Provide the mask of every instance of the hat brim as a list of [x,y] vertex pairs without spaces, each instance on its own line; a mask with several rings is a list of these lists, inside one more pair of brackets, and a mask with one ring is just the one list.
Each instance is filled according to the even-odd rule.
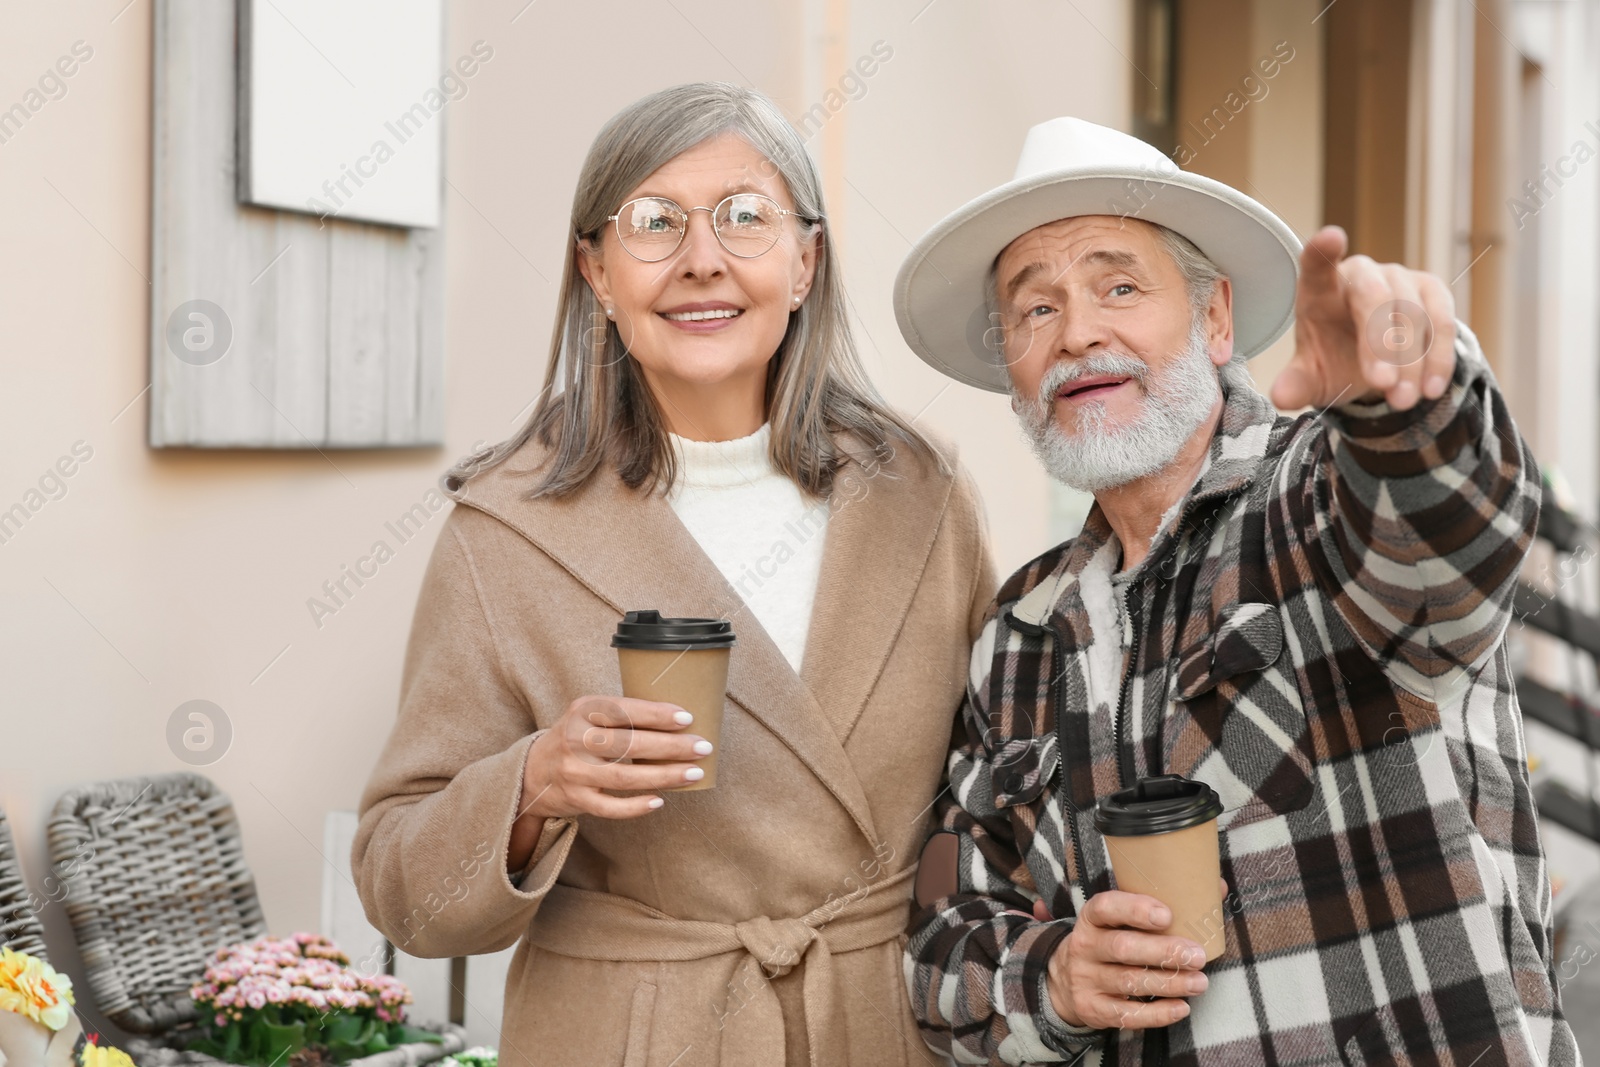
[[930,229],[913,248],[897,274],[894,291],[896,319],[909,346],[930,366],[959,381],[994,392],[1009,392],[1009,379],[990,318],[986,291],[990,266],[1011,241],[1036,227],[1065,218],[1088,215],[1120,216],[1164,225],[1188,238],[1231,279],[1235,351],[1248,360],[1270,346],[1292,323],[1300,241],[1278,216],[1238,190],[1203,176],[1180,171],[1157,178],[1146,172],[1098,168],[1063,170],[1013,181],[969,202]]

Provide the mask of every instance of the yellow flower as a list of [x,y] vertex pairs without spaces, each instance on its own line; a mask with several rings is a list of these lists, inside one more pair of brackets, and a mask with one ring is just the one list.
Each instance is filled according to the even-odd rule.
[[119,1049],[110,1046],[102,1047],[91,1043],[84,1047],[81,1060],[82,1067],[136,1067],[129,1055]]
[[6,948],[0,948],[0,1010],[7,1010],[40,1022],[52,1030],[60,1030],[71,1016],[71,1007],[75,1002],[70,979],[35,957]]

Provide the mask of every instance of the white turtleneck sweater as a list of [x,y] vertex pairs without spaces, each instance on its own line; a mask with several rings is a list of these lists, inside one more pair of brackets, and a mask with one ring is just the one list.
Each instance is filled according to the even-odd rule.
[[768,457],[771,424],[763,424],[755,434],[727,442],[700,442],[669,434],[678,459],[678,477],[667,499],[670,506],[798,673],[801,665],[821,564],[829,511],[827,501],[809,502],[795,483],[775,470]]

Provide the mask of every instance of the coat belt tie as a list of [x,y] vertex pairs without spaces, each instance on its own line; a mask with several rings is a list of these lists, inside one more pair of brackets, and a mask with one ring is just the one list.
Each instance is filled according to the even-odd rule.
[[785,1063],[785,1031],[781,1004],[767,981],[806,963],[802,986],[812,1067],[833,1067],[846,1061],[841,1028],[832,1023],[836,980],[832,966],[833,953],[860,950],[893,940],[904,933],[909,914],[908,900],[898,889],[914,876],[914,865],[869,885],[864,893],[825,903],[803,916],[779,918],[760,916],[734,924],[676,918],[627,897],[556,884],[552,886],[528,930],[528,941],[542,949],[573,958],[629,962],[683,962],[742,952],[731,986],[739,992],[720,1017],[722,1064]]
[[[735,935],[748,952],[762,967],[769,978],[780,977],[788,973],[805,955],[808,948],[820,937],[817,928],[806,924],[805,920],[794,918],[775,920],[762,916],[734,925]],[[826,952],[826,944],[820,951]]]

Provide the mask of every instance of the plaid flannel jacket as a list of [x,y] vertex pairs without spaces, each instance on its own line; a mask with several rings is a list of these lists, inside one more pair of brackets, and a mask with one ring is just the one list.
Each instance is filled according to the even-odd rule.
[[[1505,649],[1514,580],[1534,535],[1540,493],[1537,470],[1471,333],[1459,325],[1457,370],[1445,395],[1401,413],[1383,404],[1349,404],[1290,420],[1248,385],[1228,389],[1206,468],[1139,565],[1113,580],[1121,599],[1122,633],[1091,633],[1081,576],[1113,534],[1097,506],[1079,536],[1027,564],[1003,585],[976,646],[936,825],[958,836],[959,890],[915,914],[906,952],[907,983],[924,1040],[958,1062],[1211,1065],[1450,1064],[1460,1067],[1578,1063],[1578,1049],[1559,1007],[1551,942],[1550,893],[1527,772],[1521,723]],[[1226,953],[1207,967],[1209,990],[1191,999],[1191,1014],[1164,1030],[1090,1030],[1067,1027],[1049,1001],[1046,963],[1090,895],[1115,887],[1105,846],[1092,821],[1095,801],[1140,776],[1165,772],[1203,780],[1219,791]],[[1109,646],[1117,664],[1129,653],[1120,692],[1091,689],[1091,659]],[[1053,921],[1032,918],[1036,899],[1047,902]]]

